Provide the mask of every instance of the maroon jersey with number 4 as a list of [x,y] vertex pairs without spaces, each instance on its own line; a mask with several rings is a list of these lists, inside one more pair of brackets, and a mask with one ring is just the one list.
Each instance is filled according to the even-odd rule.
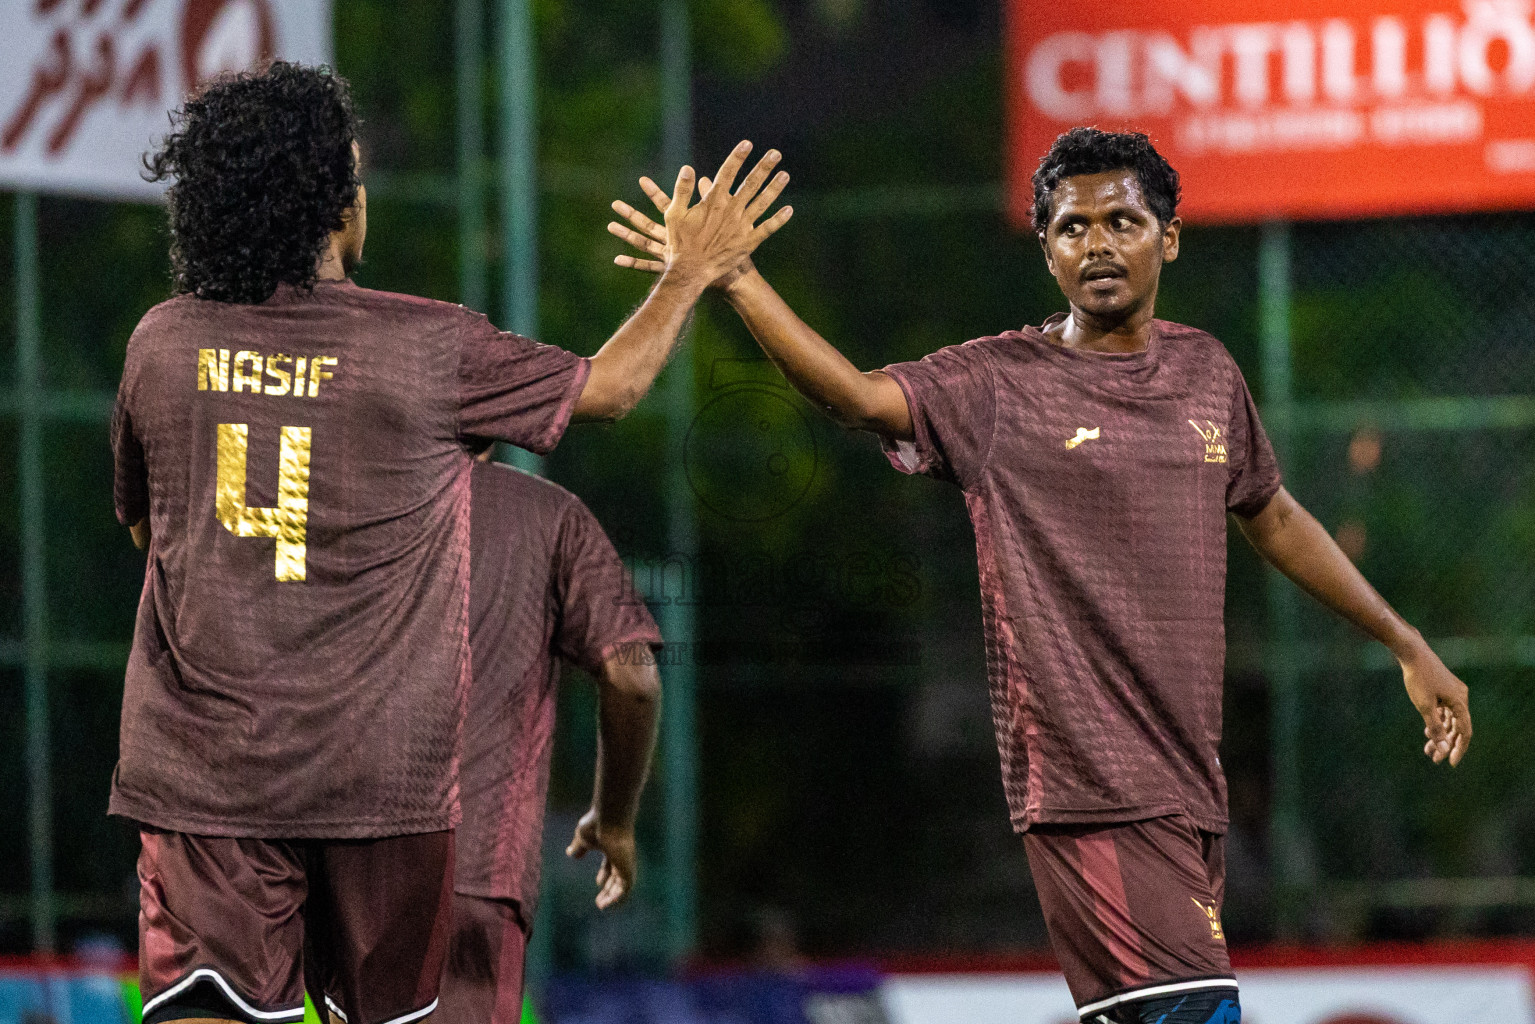
[[1227,511],[1250,517],[1262,510],[1281,486],[1277,464],[1243,377],[1226,349],[1210,335],[1185,326],[1155,320],[1147,350],[1126,356],[1062,349],[1032,327],[943,349],[919,361],[888,366],[910,404],[916,443],[886,445],[895,467],[948,480],[962,487],[976,536],[989,679],[1005,789],[1014,825],[1126,821],[1182,813],[1207,832],[1224,833],[1227,821],[1225,782],[1218,758],[1222,700]]
[[632,586],[617,552],[593,515],[577,497],[557,485],[502,465],[476,465],[473,477],[470,631],[474,678],[464,736],[463,821],[457,836],[456,890],[463,895],[519,901],[526,923],[533,919],[539,883],[541,842],[555,721],[560,658],[595,674],[609,658],[632,658],[646,663],[662,640],[656,624]]
[[458,306],[362,289],[349,282],[320,282],[310,294],[284,285],[265,303],[240,306],[180,296],[150,310],[130,340],[113,423],[117,515],[127,525],[149,518],[152,539],[127,675],[111,812],[164,829],[203,835],[269,838],[369,838],[448,829],[458,821],[458,737],[469,681],[468,635],[470,467],[465,438],[496,437],[540,452],[556,445],[589,372],[586,359],[495,330],[485,319]]

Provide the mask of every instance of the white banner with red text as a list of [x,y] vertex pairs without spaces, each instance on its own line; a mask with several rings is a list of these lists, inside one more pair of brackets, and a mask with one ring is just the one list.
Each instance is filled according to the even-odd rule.
[[319,64],[331,61],[331,0],[7,0],[0,4],[0,186],[114,199],[157,200],[165,187],[144,181],[141,160],[169,130],[168,116],[197,85],[222,72],[245,70],[278,58]]

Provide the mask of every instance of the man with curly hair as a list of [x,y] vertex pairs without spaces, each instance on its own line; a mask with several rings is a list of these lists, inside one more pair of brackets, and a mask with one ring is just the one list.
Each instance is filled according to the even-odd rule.
[[[167,181],[176,296],[148,312],[131,338],[113,422],[116,513],[149,555],[126,683],[110,811],[140,825],[140,951],[145,1020],[208,1019],[268,1024],[301,1020],[305,979],[336,1020],[352,1024],[406,1024],[435,1008],[453,892],[453,829],[459,823],[458,739],[469,680],[470,449],[493,437],[542,453],[556,444],[571,421],[616,421],[646,394],[702,292],[789,219],[789,208],[761,221],[787,182],[770,152],[740,185],[692,204],[693,170],[683,168],[667,222],[677,240],[670,264],[644,303],[591,359],[495,330],[484,317],[454,305],[361,289],[350,280],[366,239],[366,194],[359,179],[357,125],[345,82],[326,70],[279,63],[262,72],[221,79],[190,100],[148,170]],[[732,181],[751,151],[743,142],[719,171]]]
[[[788,381],[845,427],[874,432],[897,470],[949,480],[963,490],[976,536],[989,681],[1006,797],[1026,850],[1051,940],[1082,1019],[1104,1024],[1235,1024],[1241,1014],[1220,920],[1225,874],[1226,786],[1219,760],[1228,512],[1261,555],[1314,596],[1392,650],[1425,726],[1427,756],[1457,764],[1472,738],[1466,688],[1366,581],[1319,523],[1282,487],[1276,461],[1241,373],[1222,343],[1198,329],[1153,319],[1161,271],[1180,251],[1179,176],[1144,135],[1077,128],[1059,137],[1035,173],[1034,227],[1046,261],[1070,307],[1041,324],[939,350],[922,359],[864,374],[795,315],[748,261],[718,284]],[[609,226],[654,259],[619,256],[620,265],[660,271],[671,254],[668,230],[621,203],[614,206],[634,227]],[[641,184],[656,202],[665,194],[646,178]]]

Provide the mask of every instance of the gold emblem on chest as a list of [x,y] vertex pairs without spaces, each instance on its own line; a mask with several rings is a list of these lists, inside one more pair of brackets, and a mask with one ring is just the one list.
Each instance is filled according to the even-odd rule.
[[1078,427],[1075,437],[1065,440],[1065,449],[1070,450],[1075,449],[1086,441],[1099,439],[1101,435],[1101,429],[1097,427],[1091,429]]
[[1204,441],[1204,462],[1209,463],[1227,463],[1227,450],[1221,428],[1209,420],[1205,421],[1206,426],[1202,427],[1194,420],[1190,418],[1189,423]]

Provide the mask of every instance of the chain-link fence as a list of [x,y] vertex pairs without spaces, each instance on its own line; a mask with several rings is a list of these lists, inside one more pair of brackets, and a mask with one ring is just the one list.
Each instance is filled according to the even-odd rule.
[[1535,221],[1522,215],[1310,226],[1292,233],[1294,402],[1282,427],[1291,483],[1365,572],[1472,688],[1476,737],[1471,756],[1452,773],[1411,755],[1418,717],[1402,697],[1399,672],[1382,649],[1363,647],[1345,626],[1304,600],[1271,622],[1269,665],[1288,661],[1294,724],[1275,753],[1276,772],[1291,773],[1290,806],[1277,809],[1295,820],[1292,845],[1276,862],[1279,879],[1296,887],[1296,926],[1332,933],[1384,932],[1412,936],[1467,929],[1501,933],[1535,924],[1535,847],[1530,842],[1535,786],[1522,746],[1535,693],[1535,460],[1535,285],[1523,269],[1535,253]]
[[[1187,230],[1182,257],[1165,271],[1159,314],[1212,331],[1231,348],[1260,401],[1292,489],[1472,688],[1477,735],[1468,759],[1453,772],[1421,757],[1418,722],[1389,658],[1262,567],[1235,535],[1228,592],[1229,664],[1223,759],[1231,784],[1229,933],[1234,942],[1535,932],[1535,788],[1526,751],[1535,675],[1535,385],[1535,215]],[[788,391],[725,306],[706,301],[690,350],[699,415],[685,435],[669,435],[658,395],[613,430],[580,429],[547,461],[548,474],[586,499],[640,575],[682,584],[695,609],[700,762],[699,913],[705,951],[787,964],[801,953],[1039,948],[1045,937],[1020,844],[1008,827],[987,700],[973,540],[957,491],[892,472],[870,439],[843,435]],[[1044,318],[1062,305],[1033,239],[1004,223],[994,164],[1002,147],[995,25],[969,3],[934,4],[948,21],[920,21],[913,2],[867,24],[868,40],[810,35],[794,69],[808,86],[700,77],[698,163],[707,167],[744,134],[784,148],[797,219],[761,252],[762,269],[806,319],[866,369]],[[36,429],[49,734],[55,905],[64,949],[96,930],[133,938],[135,836],[102,814],[116,747],[117,705],[142,563],[112,518],[105,422],[129,330],[167,288],[161,211],[46,198],[40,202],[42,332],[31,358],[40,386],[22,388],[12,298],[20,253],[0,245],[0,743],[0,793],[27,792],[22,420]],[[643,152],[654,83],[612,74],[588,34],[546,25],[561,50],[546,81],[540,298],[544,340],[589,353],[641,295],[646,281],[609,264],[619,245],[602,233],[608,199],[638,200],[632,177],[661,171]],[[370,253],[360,283],[456,300],[461,295],[457,181],[442,173],[443,85],[424,73],[410,93],[362,17],[370,5],[340,4],[342,62],[374,127]],[[591,910],[590,869],[549,867],[556,964],[570,966],[664,959],[664,900],[655,884],[666,829],[652,796],[641,828],[645,878],[633,906],[604,922]],[[548,833],[554,846],[588,797],[594,744],[590,692],[572,686],[563,709]],[[18,809],[0,841],[0,953],[29,947],[32,909],[28,830]],[[682,565],[668,538],[669,476],[680,465],[696,502],[700,553]],[[418,40],[451,40],[445,5],[416,4]],[[493,278],[503,265],[492,222],[484,244]],[[445,51],[397,63],[448,68]],[[0,236],[13,237],[13,205],[0,203]],[[614,3],[587,18],[631,16]]]
[[[1267,581],[1237,540],[1232,572],[1226,757],[1233,790],[1231,931],[1237,938],[1499,934],[1535,926],[1535,785],[1525,747],[1535,679],[1535,344],[1535,288],[1524,268],[1535,253],[1535,217],[1519,216],[1296,226],[1288,230],[1290,392],[1287,402],[1266,376],[1260,257],[1274,237],[1254,229],[1190,229],[1182,262],[1167,268],[1163,314],[1216,330],[1238,356],[1265,408],[1292,491],[1319,517],[1372,580],[1471,685],[1477,733],[1470,757],[1455,771],[1430,766],[1417,751],[1419,726],[1388,657],[1282,581]],[[896,478],[868,445],[839,435],[779,391],[721,308],[709,309],[699,330],[697,363],[705,413],[691,437],[707,554],[698,574],[703,763],[703,905],[706,942],[734,951],[787,920],[805,948],[997,948],[1036,944],[1043,938],[1020,851],[1006,829],[986,708],[972,552],[958,497],[938,485]],[[131,841],[100,818],[114,743],[118,668],[130,621],[136,562],[108,518],[110,461],[104,447],[105,395],[68,388],[69,381],[108,382],[67,327],[79,317],[68,290],[55,286],[48,295],[47,374],[56,414],[44,431],[55,808],[60,910],[79,927],[124,927],[131,912]],[[902,260],[874,267],[846,255],[933,229],[928,213],[861,212],[844,197],[805,203],[801,234],[763,262],[808,315],[866,366],[917,355],[940,344],[1045,315],[1057,306],[1028,240],[1011,234],[994,214],[957,201],[951,232],[974,243],[932,286]],[[589,497],[638,568],[664,561],[664,543],[629,522],[657,498],[618,462],[653,430],[644,424],[577,443],[550,471]],[[794,502],[717,460],[757,403],[809,437],[810,476],[793,474]],[[18,586],[5,586],[8,750],[23,750]],[[17,580],[16,419],[5,419],[5,576]],[[855,849],[884,844],[900,901],[879,900],[846,864]],[[580,800],[585,727],[569,733],[556,793]],[[9,946],[24,946],[27,876],[17,872],[7,887]],[[87,206],[44,203],[56,232],[99,227]],[[609,924],[563,954],[577,963],[625,941]],[[570,877],[565,907],[577,937],[588,935],[580,878]],[[4,838],[7,859],[25,863],[25,834],[16,828]],[[107,321],[127,324],[140,289],[128,289]],[[6,759],[6,792],[24,791],[20,757]],[[986,270],[1011,284],[955,285]],[[821,260],[846,260],[843,276],[817,274]],[[748,517],[733,506],[768,488]],[[655,912],[642,909],[631,922],[641,932]],[[123,608],[103,616],[103,592]]]

